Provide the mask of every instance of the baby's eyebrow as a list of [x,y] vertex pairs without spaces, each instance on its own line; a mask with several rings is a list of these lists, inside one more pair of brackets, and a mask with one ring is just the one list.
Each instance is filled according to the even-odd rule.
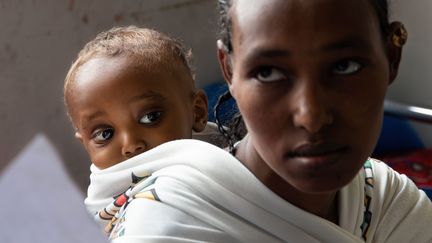
[[129,99],[130,104],[131,103],[146,99],[150,99],[160,101],[162,101],[166,99],[164,96],[159,93],[152,91],[147,91],[139,95],[133,97]]
[[89,114],[83,115],[82,119],[81,120],[81,125],[82,129],[86,129],[89,122],[101,116],[105,115],[105,112],[101,111],[97,111]]

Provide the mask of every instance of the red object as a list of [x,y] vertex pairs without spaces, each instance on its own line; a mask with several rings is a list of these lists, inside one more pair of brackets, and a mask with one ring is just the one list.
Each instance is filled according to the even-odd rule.
[[391,167],[395,170],[402,174],[404,174],[414,181],[419,188],[432,189],[432,149],[424,149],[422,150],[417,150],[413,152],[405,154],[399,155],[387,155],[380,158],[381,160],[385,162]]
[[125,203],[127,200],[127,196],[124,194],[121,195],[115,200],[114,205],[118,207],[120,207],[125,204]]

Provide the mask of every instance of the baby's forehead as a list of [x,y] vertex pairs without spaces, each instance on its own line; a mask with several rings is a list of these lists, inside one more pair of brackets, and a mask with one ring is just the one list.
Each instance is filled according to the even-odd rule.
[[195,84],[194,75],[191,69],[178,57],[166,53],[156,56],[146,56],[134,55],[126,58],[131,58],[130,66],[136,71],[146,73],[152,73],[156,76],[171,76],[170,83],[171,84],[176,86],[187,87],[191,89],[195,89]]
[[115,83],[124,87],[129,86],[131,82],[151,82],[155,83],[162,82],[165,89],[173,89],[180,93],[184,93],[188,96],[195,89],[193,77],[189,70],[181,62],[172,57],[164,57],[150,58],[139,56],[121,56],[113,57],[100,56],[90,59],[78,68],[74,78],[67,87],[65,94],[65,98],[71,111],[73,107],[76,99],[81,99],[87,96],[91,96],[108,82]]

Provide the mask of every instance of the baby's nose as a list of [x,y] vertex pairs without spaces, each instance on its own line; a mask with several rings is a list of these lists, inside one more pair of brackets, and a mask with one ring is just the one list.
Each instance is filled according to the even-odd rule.
[[145,151],[146,146],[144,141],[140,139],[129,137],[130,138],[126,138],[122,149],[122,153],[124,157],[129,158],[133,157]]
[[125,149],[124,156],[130,158],[135,156],[143,152],[144,152],[144,147],[142,146],[138,146],[134,149],[130,149],[126,150]]

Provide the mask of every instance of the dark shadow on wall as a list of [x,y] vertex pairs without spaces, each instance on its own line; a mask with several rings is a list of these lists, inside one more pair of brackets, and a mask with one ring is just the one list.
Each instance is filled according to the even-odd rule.
[[[85,194],[89,183],[90,168],[91,162],[87,154],[82,146],[78,140],[73,136],[74,132],[72,128],[68,119],[65,115],[61,122],[58,119],[50,121],[45,128],[44,132],[51,141],[52,141],[63,160],[65,168],[66,168],[70,176],[82,192]],[[64,139],[66,135],[69,139]],[[68,130],[67,134],[64,133]]]

